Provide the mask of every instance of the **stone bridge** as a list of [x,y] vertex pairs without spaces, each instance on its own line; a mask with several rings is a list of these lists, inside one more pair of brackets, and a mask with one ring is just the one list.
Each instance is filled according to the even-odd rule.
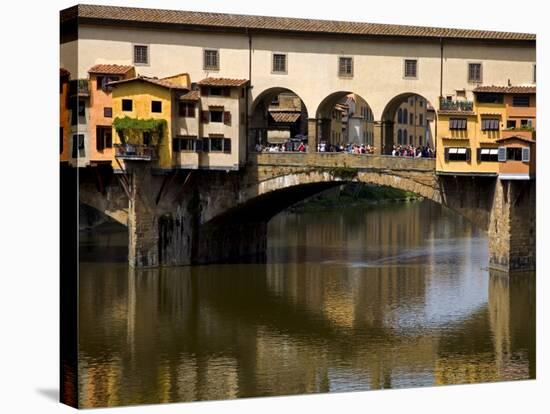
[[267,223],[274,215],[295,203],[326,189],[349,182],[360,182],[391,187],[415,193],[451,209],[473,222],[489,234],[489,266],[502,270],[527,270],[535,267],[535,184],[530,181],[500,181],[496,177],[466,176],[437,176],[433,159],[335,153],[250,153],[246,166],[237,172],[195,170],[175,171],[169,174],[157,175],[150,165],[139,161],[127,161],[126,173],[113,175],[108,169],[81,177],[79,201],[95,208],[129,227],[129,264],[138,267],[148,267],[251,260],[262,260],[266,254]]

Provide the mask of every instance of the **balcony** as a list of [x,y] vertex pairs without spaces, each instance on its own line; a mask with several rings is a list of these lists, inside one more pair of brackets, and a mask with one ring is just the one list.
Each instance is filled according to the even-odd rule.
[[451,111],[456,111],[473,112],[473,102],[465,100],[448,100],[444,98],[440,98],[439,106],[440,110]]
[[142,161],[151,161],[156,159],[156,152],[154,147],[145,145],[125,144],[114,144],[115,152],[115,157],[121,159],[125,160]]
[[89,91],[88,80],[86,79],[76,79],[78,80],[74,80],[70,81],[69,86],[69,96],[74,97],[74,96],[83,97],[89,97]]

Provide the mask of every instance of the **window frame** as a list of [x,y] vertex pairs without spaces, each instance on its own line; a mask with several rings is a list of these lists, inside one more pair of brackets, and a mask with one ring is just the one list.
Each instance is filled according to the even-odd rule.
[[[208,122],[211,123],[224,123],[224,113],[225,113],[224,109],[215,109],[213,110],[209,108],[208,112],[209,112],[208,118]],[[221,114],[219,122],[218,120],[213,120],[212,118],[212,114],[215,113],[219,113]]]
[[[136,66],[149,66],[150,64],[150,46],[149,44],[139,43],[132,43],[132,57],[133,65]],[[146,62],[137,62],[136,59],[136,47],[145,47],[146,49],[147,56]]]
[[[418,59],[414,58],[404,58],[403,61],[403,79],[407,79],[414,80],[418,79],[418,68],[419,70],[418,63]],[[409,62],[415,62],[414,72],[415,72],[414,76],[408,75],[407,74],[407,63]]]
[[[208,71],[219,71],[220,69],[220,54],[219,49],[215,48],[203,48],[203,70]],[[216,54],[216,66],[208,66],[207,63],[207,52],[215,52]]]
[[[479,61],[470,61],[472,62],[467,62],[467,82],[470,83],[479,84],[483,82],[483,63]],[[479,65],[480,68],[479,73],[479,80],[477,79],[471,79],[470,76],[470,69],[471,65]]]
[[[284,74],[284,75],[288,74],[288,55],[287,53],[279,52],[272,52],[271,63],[271,73],[274,74]],[[278,70],[276,70],[275,65],[275,57],[278,56],[284,56],[284,71]]]
[[[345,55],[339,55],[337,61],[337,71],[338,77],[343,78],[349,79],[354,77],[354,60],[353,56]],[[351,73],[342,73],[340,69],[341,69],[341,60],[343,59],[350,59],[351,63]]]
[[[133,99],[121,99],[121,111],[124,112],[133,112]],[[124,109],[124,105],[126,101],[127,104],[129,101],[131,109],[130,107],[129,111],[128,109]]]
[[[158,100],[151,100],[151,113],[162,113],[162,101]],[[155,108],[154,109],[155,104],[161,105],[160,106],[160,110],[154,110]]]

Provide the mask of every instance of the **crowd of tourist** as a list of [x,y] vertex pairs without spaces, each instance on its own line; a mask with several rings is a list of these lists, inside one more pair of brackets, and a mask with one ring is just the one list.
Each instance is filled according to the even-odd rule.
[[393,156],[410,157],[414,157],[418,158],[422,157],[427,158],[431,158],[435,157],[435,151],[433,151],[431,147],[427,146],[420,146],[416,147],[411,145],[394,145],[392,149],[391,155]]
[[[355,143],[341,144],[333,144],[321,142],[317,147],[317,152],[340,152],[354,154],[374,154],[376,148],[368,144],[359,144]],[[435,152],[431,147],[427,146],[397,145],[393,145],[391,155],[400,157],[431,158],[435,157]],[[288,142],[280,144],[270,144],[266,145],[256,144],[255,148],[256,152],[307,152],[307,143],[301,142]]]

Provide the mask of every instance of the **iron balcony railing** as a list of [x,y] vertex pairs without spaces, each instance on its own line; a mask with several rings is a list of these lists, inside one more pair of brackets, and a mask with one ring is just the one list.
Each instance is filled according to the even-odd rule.
[[78,79],[70,81],[69,86],[69,95],[72,96],[89,96],[89,87],[88,80],[86,79]]
[[444,110],[467,111],[473,111],[473,102],[465,100],[448,100],[444,98],[441,98],[439,103],[440,110]]
[[129,160],[150,161],[156,159],[156,153],[155,148],[151,146],[130,144],[115,144],[115,155],[117,158]]

